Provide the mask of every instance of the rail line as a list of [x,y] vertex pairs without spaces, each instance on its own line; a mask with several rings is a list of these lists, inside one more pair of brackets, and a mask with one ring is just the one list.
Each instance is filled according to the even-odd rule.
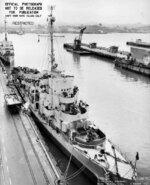
[[25,126],[24,125],[23,121],[21,117],[21,115],[17,114],[19,115],[14,115],[10,113],[11,117],[12,117],[15,128],[16,129],[19,140],[23,149],[23,151],[26,161],[28,165],[28,167],[30,171],[34,184],[37,185],[36,179],[35,178],[34,173],[31,166],[27,153],[23,144],[23,142],[20,135],[19,130],[17,127],[16,122],[18,122],[20,119],[20,122],[25,132],[29,142],[34,153],[40,167],[42,171],[46,184],[46,185],[50,185],[49,179],[48,178],[42,165],[38,155],[34,147],[28,132]]
[[[48,185],[50,184],[49,180],[46,174],[42,164],[38,155],[32,142],[28,132],[24,124],[23,123],[23,119],[22,121],[21,115],[19,115],[21,119],[22,125],[25,131],[29,141],[31,145],[37,160],[39,164],[42,171],[42,172],[47,184]],[[29,122],[31,127],[32,127],[30,120]]]
[[[17,133],[18,138],[20,142],[21,146],[23,150],[24,156],[26,161],[31,175],[34,185],[37,185],[37,182],[35,178],[34,173],[31,166],[28,156],[26,151],[22,140],[20,135],[19,130],[16,125],[16,122],[14,116],[11,114],[10,114],[12,118],[14,125],[15,129]],[[18,123],[18,120],[17,121]]]

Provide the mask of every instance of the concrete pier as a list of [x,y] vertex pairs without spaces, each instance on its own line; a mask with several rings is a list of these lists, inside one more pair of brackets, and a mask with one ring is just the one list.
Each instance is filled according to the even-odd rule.
[[34,124],[28,115],[24,114],[22,112],[16,115],[11,114],[6,108],[4,98],[4,94],[10,90],[6,85],[7,80],[5,75],[0,67],[0,185],[56,185],[59,179],[62,179],[60,172],[55,165],[55,161],[49,157],[36,131],[36,128],[34,128]]

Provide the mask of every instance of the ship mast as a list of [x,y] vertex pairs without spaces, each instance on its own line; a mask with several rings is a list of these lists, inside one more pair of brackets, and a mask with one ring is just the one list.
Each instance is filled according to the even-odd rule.
[[[50,15],[48,17],[48,27],[50,30],[49,29],[50,33],[50,39],[51,47],[50,56],[51,70],[50,68],[51,72],[52,72],[54,68],[55,58],[54,51],[53,36],[54,29],[53,24],[55,21],[55,17],[53,17],[53,14],[54,6],[50,6]],[[51,79],[51,91],[52,103],[51,101],[52,105],[52,109],[54,105],[53,92],[53,78],[48,78]]]
[[5,24],[5,40],[7,43],[7,34],[6,23],[7,23],[6,18],[4,22]]
[[50,35],[51,49],[50,59],[51,65],[51,71],[52,71],[54,66],[55,60],[54,50],[53,37],[54,29],[53,24],[55,21],[55,17],[53,17],[53,14],[54,6],[51,6],[50,8],[51,12],[49,16],[50,31]]

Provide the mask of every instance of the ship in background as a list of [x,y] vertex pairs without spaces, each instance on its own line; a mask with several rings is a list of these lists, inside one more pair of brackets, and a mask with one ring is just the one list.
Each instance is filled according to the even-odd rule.
[[110,182],[115,184],[120,181],[122,183],[127,185],[135,181],[137,175],[136,168],[136,162],[139,158],[137,153],[135,164],[128,160],[107,137],[94,123],[90,121],[88,114],[89,105],[84,101],[78,99],[79,89],[74,83],[74,76],[65,74],[58,69],[58,65],[55,60],[53,44],[53,30],[54,32],[53,24],[56,20],[53,16],[53,7],[51,7],[51,12],[48,19],[50,30],[50,35],[51,47],[50,54],[49,69],[41,72],[37,70],[26,67],[15,67],[12,72],[13,80],[18,91],[29,105],[32,114],[42,128],[46,130],[46,131],[69,157],[69,161],[72,160],[80,167],[78,171],[68,177],[67,174],[67,168],[64,181],[68,181],[83,171],[97,184],[101,182]]
[[126,59],[116,59],[114,62],[116,67],[117,67],[125,69],[141,74],[145,75],[149,77],[150,77],[150,44],[145,42],[140,42],[142,41],[138,39],[138,42],[127,44],[130,45],[131,45],[130,50],[130,55],[129,53]]
[[21,22],[19,31],[17,31],[17,34],[20,35],[24,35],[25,33],[24,29],[22,28],[22,24]]
[[131,41],[126,42],[126,44],[132,46],[136,46],[146,48],[150,48],[150,43],[144,42],[143,43],[141,39],[137,39],[135,42]]
[[14,49],[13,44],[12,42],[8,40],[7,32],[6,23],[6,19],[5,22],[5,39],[2,41],[0,41],[0,59],[2,62],[4,66],[14,66]]

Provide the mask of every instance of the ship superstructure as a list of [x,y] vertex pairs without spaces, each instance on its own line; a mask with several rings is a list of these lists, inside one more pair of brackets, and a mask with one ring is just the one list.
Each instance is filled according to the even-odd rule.
[[[27,102],[29,102],[30,109],[40,124],[61,147],[65,152],[75,160],[77,165],[80,165],[83,171],[88,172],[88,175],[92,177],[92,180],[99,182],[107,180],[113,182],[121,180],[124,184],[128,184],[134,180],[136,175],[136,170],[134,165],[123,156],[101,130],[92,123],[89,118],[88,113],[89,105],[84,101],[78,99],[78,95],[79,91],[78,87],[74,83],[74,76],[67,75],[58,69],[58,65],[55,60],[53,45],[53,24],[55,20],[52,14],[53,10],[53,7],[51,7],[51,12],[48,18],[49,22],[50,30],[50,39],[51,43],[50,58],[50,62],[49,69],[41,72],[35,69],[31,69],[27,67],[20,67],[14,68],[12,75],[13,75],[13,78],[17,85],[16,86],[19,91],[24,97]],[[67,176],[64,180],[67,181],[68,180]]]
[[14,64],[14,49],[13,44],[12,42],[8,40],[7,34],[6,23],[6,19],[5,22],[5,38],[4,40],[0,42],[0,58],[5,66],[13,66]]

